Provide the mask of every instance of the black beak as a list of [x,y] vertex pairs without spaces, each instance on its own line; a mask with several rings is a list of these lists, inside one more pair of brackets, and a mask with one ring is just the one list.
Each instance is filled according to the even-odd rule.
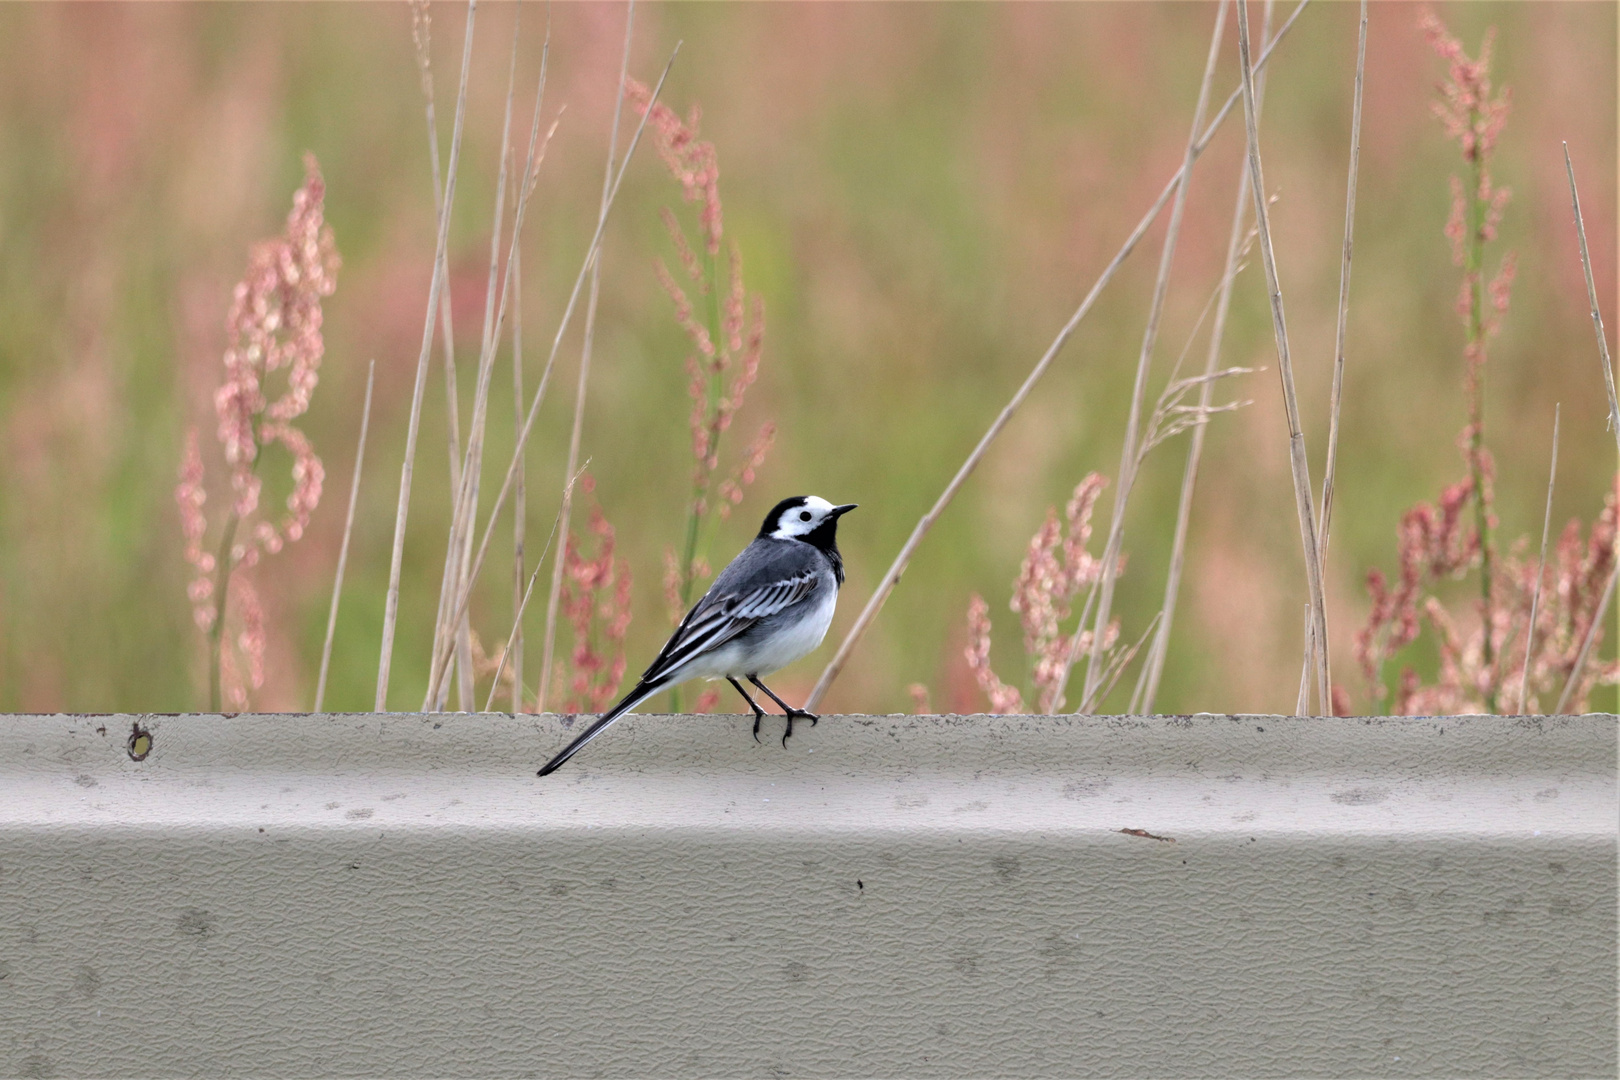
[[847,504],[833,507],[828,516],[835,519],[852,510],[857,508],[859,504]]

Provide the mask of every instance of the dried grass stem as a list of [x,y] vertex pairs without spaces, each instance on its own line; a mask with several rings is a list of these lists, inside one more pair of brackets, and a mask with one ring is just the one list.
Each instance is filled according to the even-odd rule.
[[[568,457],[564,475],[569,478],[565,484],[559,517],[561,533],[567,537],[571,524],[572,495],[581,447],[583,419],[593,348],[595,322],[598,302],[600,259],[591,263],[590,283]],[[611,191],[633,30],[634,0],[630,0],[627,7],[624,41],[599,212],[599,216],[605,215]],[[562,558],[553,561],[553,570],[547,602],[540,683],[537,688],[537,712],[544,712],[550,685],[554,659],[556,621],[563,580],[564,565]]]
[[447,249],[450,212],[453,201],[464,123],[477,0],[469,0],[462,61],[450,156],[437,226],[435,257],[422,341],[414,384],[397,507],[374,707],[374,711],[385,711],[396,628],[404,539],[428,363],[444,279],[443,266]]
[[[1204,118],[1225,25],[1226,5],[1218,3],[1206,62],[1165,236],[1134,380],[1115,491],[1108,538],[1105,547],[1082,698],[1082,709],[1095,708],[1102,703],[1097,692],[1105,674],[1100,663],[1104,629],[1108,624],[1123,543],[1125,513],[1141,461],[1138,439],[1149,369],[1167,294],[1198,138]],[[1071,669],[1078,656],[1083,635],[1075,633],[1067,661],[1058,677],[1056,699],[1061,699]]]
[[341,592],[357,505],[374,386],[375,360],[371,360],[369,366],[356,459],[345,523],[335,575],[320,669],[312,711],[320,714],[323,706]]
[[[804,708],[813,710],[846,664],[855,647],[885,603],[919,545],[985,455],[989,447],[1011,419],[1107,285],[1171,197],[1184,172],[1184,165],[1170,178],[1158,196],[1010,400],[999,413],[932,506],[918,522],[811,691]],[[1234,91],[1197,141],[1195,157],[1202,153],[1238,98],[1240,91]],[[1311,0],[1302,0],[1254,65],[1257,70],[1264,67],[1276,46]]]
[[1289,436],[1290,461],[1307,576],[1313,630],[1306,647],[1314,654],[1320,708],[1325,712],[1331,711],[1326,658],[1328,645],[1319,552],[1310,489],[1309,470],[1294,383],[1284,310],[1272,242],[1259,148],[1246,5],[1239,2],[1239,43],[1251,193],[1254,199],[1259,245],[1266,274]]
[[[1546,556],[1550,527],[1550,522],[1556,476],[1561,405],[1555,404],[1555,419],[1553,433],[1549,479],[1545,506],[1543,532],[1537,566],[1536,582],[1526,629],[1526,656],[1522,673],[1518,713],[1523,714],[1526,707],[1528,688],[1528,681],[1535,635],[1537,615],[1546,567]],[[1574,670],[1577,674],[1581,669],[1578,664]]]

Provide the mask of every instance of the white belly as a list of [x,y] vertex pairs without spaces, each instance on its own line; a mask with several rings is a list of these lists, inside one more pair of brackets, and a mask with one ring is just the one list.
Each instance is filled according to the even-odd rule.
[[808,606],[791,625],[778,627],[766,641],[752,640],[745,634],[708,654],[694,658],[681,675],[682,680],[696,678],[742,677],[751,674],[768,675],[807,655],[821,644],[830,626],[836,605],[836,588],[825,588],[808,602]]

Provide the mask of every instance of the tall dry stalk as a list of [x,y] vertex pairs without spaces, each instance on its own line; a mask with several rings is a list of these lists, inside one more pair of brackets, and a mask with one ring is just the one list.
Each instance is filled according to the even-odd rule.
[[1329,541],[1338,445],[1348,313],[1349,287],[1352,261],[1355,207],[1358,173],[1368,15],[1368,0],[1361,0],[1346,199],[1345,222],[1338,301],[1334,371],[1331,395],[1329,436],[1320,510],[1320,554],[1325,566]]
[[[1589,303],[1609,405],[1608,423],[1620,453],[1620,401],[1617,397],[1612,362],[1597,300],[1587,241],[1572,164],[1566,142],[1563,147]],[[1578,682],[1616,588],[1616,574],[1620,572],[1620,553],[1616,553],[1616,572],[1611,572],[1597,614],[1590,623],[1576,664],[1553,712],[1562,714]]]
[[[1335,481],[1344,366],[1348,307],[1348,292],[1352,257],[1355,198],[1359,163],[1359,136],[1361,119],[1367,25],[1367,2],[1362,0],[1359,26],[1357,61],[1355,78],[1349,173],[1347,185],[1344,242],[1342,250],[1334,367],[1330,403],[1330,422],[1326,464],[1321,496],[1319,553],[1321,564],[1320,572],[1325,580],[1330,525]],[[1306,633],[1310,644],[1303,659],[1300,680],[1300,702],[1304,701],[1315,651],[1314,626],[1308,626]],[[1327,666],[1329,685],[1332,685],[1331,657],[1324,649],[1321,662]]]
[[459,163],[477,0],[469,0],[456,112],[453,126],[450,157],[438,217],[435,254],[421,346],[413,388],[391,554],[389,583],[385,601],[385,610],[374,711],[385,711],[396,628],[405,532],[428,364],[445,275],[444,267],[448,241],[448,230]]
[[[568,456],[564,473],[565,481],[559,517],[561,535],[568,537],[571,526],[572,499],[581,446],[584,409],[591,365],[600,276],[600,258],[591,262],[590,283]],[[635,0],[628,0],[620,75],[617,83],[610,139],[598,216],[605,214],[613,176],[632,39]],[[556,618],[563,581],[564,559],[555,559],[547,601],[540,681],[537,690],[536,712],[544,712],[550,687],[554,657]]]
[[[1180,491],[1160,620],[1144,663],[1140,707],[1142,712],[1152,714],[1164,667],[1185,559],[1185,549],[1195,488],[1202,458],[1206,429],[1200,424],[1191,435]],[[1249,183],[1246,159],[1241,165],[1228,242],[1204,369],[1205,377],[1212,376],[1216,370],[1233,288],[1246,241],[1244,218],[1249,206]],[[1262,15],[1262,40],[1269,43],[1273,3],[1267,0]],[[1199,406],[1209,408],[1215,384],[1212,377],[1200,390]],[[1256,78],[1256,112],[1260,112],[1264,100],[1265,76],[1263,70]]]
[[[537,387],[515,442],[512,459],[489,512],[482,538],[464,576],[469,583],[477,580],[498,518],[513,487],[517,473],[564,336],[570,324],[590,268],[599,251],[607,217],[605,212],[600,214],[584,259],[568,298]],[[606,209],[611,210],[646,124],[645,114],[628,146],[615,178]],[[649,99],[656,102],[681,47],[681,42],[677,42]],[[466,610],[471,594],[470,588],[463,590],[455,610],[457,619]]]
[[1306,646],[1314,655],[1321,712],[1332,712],[1325,658],[1328,649],[1320,559],[1310,489],[1310,480],[1291,362],[1285,317],[1269,224],[1269,215],[1259,148],[1246,4],[1238,3],[1240,60],[1251,193],[1255,206],[1257,237],[1267,281],[1282,389],[1289,432],[1290,461],[1305,562],[1313,629]]
[[[412,30],[428,135],[436,215],[442,208],[444,199],[437,134],[435,97],[431,61],[431,12],[428,0],[411,0]],[[451,499],[460,486],[461,446],[459,401],[452,316],[449,289],[445,287],[440,290],[438,321],[441,336],[447,421],[446,431]],[[463,684],[471,680],[471,630],[465,617],[458,628],[458,677]],[[435,265],[434,274],[448,274],[447,259]],[[435,625],[442,614],[442,610],[436,614]]]
[[1544,514],[1543,532],[1537,566],[1534,591],[1527,626],[1524,667],[1521,678],[1518,708],[1519,713],[1523,714],[1528,698],[1528,685],[1534,641],[1534,634],[1546,566],[1546,557],[1554,490],[1556,478],[1561,404],[1555,404],[1555,410],[1549,478]]
[[[989,447],[1016,413],[1125,260],[1130,255],[1172,195],[1185,170],[1178,168],[1051,343],[927,512],[921,517],[819,678],[803,707],[812,711],[841,672],[855,648],[887,601],[918,547],[984,457]],[[1201,154],[1238,99],[1242,89],[1233,92],[1197,142],[1195,157]],[[1311,0],[1301,0],[1254,65],[1256,70],[1263,69],[1273,51]]]
[[[524,588],[526,528],[526,460],[520,467],[514,484],[513,507],[513,630],[502,660],[510,653],[512,660],[512,713],[517,714],[523,712],[524,637],[522,616],[533,581],[532,576],[528,588]],[[512,325],[512,352],[514,387],[514,430],[521,421],[523,382],[522,302],[514,306]],[[513,251],[513,288],[516,295],[522,298],[521,249]],[[492,686],[490,704],[495,689],[499,684],[499,670]]]
[[318,714],[322,711],[335,631],[339,603],[357,504],[374,387],[375,359],[368,365],[368,375],[354,471],[344,529],[335,575],[321,662],[312,711]]
[[[1135,373],[1103,561],[1088,653],[1082,708],[1095,696],[1104,674],[1099,659],[1103,650],[1104,629],[1109,625],[1114,588],[1123,544],[1125,514],[1139,468],[1138,439],[1148,375],[1167,292],[1199,136],[1208,102],[1226,19],[1226,4],[1217,2],[1214,26],[1180,173],[1176,188]],[[1058,675],[1055,700],[1061,702],[1071,667],[1079,655],[1083,635],[1075,634],[1070,653]]]
[[1620,564],[1610,572],[1595,614],[1588,625],[1576,660],[1553,710],[1553,715],[1564,715],[1573,694],[1582,683],[1582,676],[1593,648],[1600,635],[1607,611],[1615,593],[1617,577],[1620,573]]
[[[491,300],[494,294],[495,275],[499,264],[499,242],[504,202],[507,196],[510,161],[509,137],[522,9],[521,4],[515,6],[507,99],[505,104],[497,198],[493,215],[489,275],[487,286],[479,375],[487,369],[492,377],[499,332],[492,324]],[[456,680],[459,709],[464,712],[473,710],[477,670],[472,657],[470,613],[464,612],[457,624],[448,630],[456,635]],[[543,53],[530,147],[532,155],[534,136],[538,134],[539,117],[549,50],[549,35]],[[479,381],[484,394],[481,398],[475,395],[474,426],[481,436],[487,420],[487,382]],[[520,246],[515,237],[508,258],[508,276],[515,275],[518,269]],[[464,453],[464,466],[455,491],[459,494],[468,478],[465,465],[473,453],[473,441],[470,437]],[[472,530],[463,526],[459,531],[462,535],[460,566],[465,564]],[[514,353],[514,365],[520,368],[522,358]],[[471,496],[475,509],[477,499],[475,482]],[[517,304],[513,307],[521,309],[521,293],[519,289]],[[484,416],[479,415],[480,402],[484,407]]]
[[[535,567],[515,607],[512,629],[495,668],[489,697],[483,710],[487,712],[492,708],[495,696],[501,684],[504,666],[508,658],[515,655],[516,661],[521,661],[521,634],[522,618],[540,571],[555,539],[561,515],[555,517],[545,545],[535,562]],[[523,687],[519,668],[514,668],[512,677],[514,702],[521,706]],[[580,477],[576,475],[568,480],[567,486],[571,488]],[[513,713],[520,712],[521,708],[515,708]]]
[[[527,155],[513,220],[504,276],[500,274],[500,252],[507,179],[510,126],[515,82],[518,30],[515,20],[492,231],[482,339],[471,420],[447,547],[439,610],[457,612],[453,620],[441,619],[436,629],[425,709],[443,709],[449,687],[441,660],[440,642],[466,642],[471,636],[456,633],[467,612],[455,599],[470,586],[467,571],[475,529],[483,452],[488,416],[488,400],[497,349],[511,294],[512,256],[520,243],[527,200],[534,187],[538,160],[545,155],[539,129],[549,54],[549,41],[542,55]],[[473,709],[471,664],[467,678],[459,680],[462,711]]]
[[1620,452],[1620,402],[1617,398],[1612,362],[1597,300],[1594,280],[1575,179],[1567,143],[1563,147],[1583,268],[1590,308],[1609,405],[1608,425],[1615,438],[1618,452]]

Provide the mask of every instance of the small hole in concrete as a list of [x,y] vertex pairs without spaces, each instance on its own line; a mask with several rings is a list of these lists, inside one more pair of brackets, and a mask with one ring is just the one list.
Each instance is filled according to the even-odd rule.
[[137,721],[132,724],[131,733],[127,742],[127,751],[131,760],[138,762],[143,761],[150,753],[153,747],[153,735]]

